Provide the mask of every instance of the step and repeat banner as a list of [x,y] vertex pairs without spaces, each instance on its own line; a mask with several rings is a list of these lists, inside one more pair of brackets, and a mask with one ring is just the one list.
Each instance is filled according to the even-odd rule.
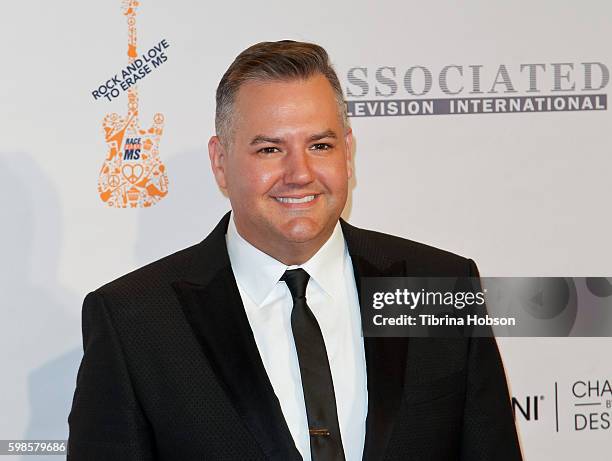
[[[223,72],[241,50],[259,41],[291,39],[315,42],[327,48],[343,86],[356,141],[355,176],[344,217],[355,225],[407,237],[475,259],[483,277],[612,277],[612,116],[608,108],[612,62],[612,3],[605,1],[426,2],[408,1],[213,2],[144,0],[140,1],[52,2],[39,1],[3,3],[0,18],[1,61],[0,88],[0,187],[2,256],[0,260],[0,440],[66,440],[68,415],[82,351],[80,313],[84,294],[127,272],[203,239],[230,206],[211,177],[206,143],[214,131],[214,93]],[[608,460],[612,455],[612,343],[604,331],[599,338],[499,338],[526,461],[568,460]],[[610,282],[601,286],[601,297],[612,295]]]

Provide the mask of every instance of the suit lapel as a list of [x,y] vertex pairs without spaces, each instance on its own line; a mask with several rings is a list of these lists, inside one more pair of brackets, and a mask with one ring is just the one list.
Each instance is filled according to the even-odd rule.
[[[364,337],[364,345],[366,362],[368,397],[368,411],[366,423],[366,433],[363,460],[370,461],[383,459],[401,405],[406,368],[408,338],[392,337]],[[376,247],[371,240],[363,238],[361,231],[341,220],[343,232],[352,261],[357,288],[360,294],[361,277],[406,276],[406,267],[404,261],[379,260],[377,256],[383,257],[383,253],[375,254]],[[360,296],[360,306],[363,320],[367,307]]]
[[183,308],[184,313],[212,368],[235,408],[269,459],[282,460],[301,459],[285,421],[280,405],[267,375],[248,321],[230,264],[225,241],[225,234],[229,220],[229,212],[206,239],[200,244],[193,261],[191,274],[187,279],[174,282],[173,286]]
[[[245,312],[231,267],[225,241],[225,235],[230,216],[228,212],[207,238],[198,245],[192,261],[189,276],[172,283],[188,322],[219,381],[238,412],[268,458],[276,460],[297,460],[301,459],[285,421],[280,405],[267,375]],[[401,403],[404,383],[408,338],[365,337],[364,342],[367,375],[368,407],[364,453],[363,459],[367,461],[383,459]],[[361,277],[406,276],[405,262],[385,260],[383,252],[377,253],[375,244],[359,230],[340,219],[351,260],[358,291]],[[362,314],[367,306],[361,303]]]

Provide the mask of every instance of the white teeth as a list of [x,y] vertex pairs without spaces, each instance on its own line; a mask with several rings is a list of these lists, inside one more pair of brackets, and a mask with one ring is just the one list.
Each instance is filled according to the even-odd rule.
[[276,201],[277,200],[282,203],[306,203],[311,201],[315,199],[315,195],[309,195],[302,198],[280,197],[276,197]]

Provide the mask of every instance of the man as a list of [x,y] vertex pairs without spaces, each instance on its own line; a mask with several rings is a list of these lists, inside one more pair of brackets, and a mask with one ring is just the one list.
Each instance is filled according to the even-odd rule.
[[120,278],[87,295],[83,308],[84,353],[70,417],[69,460],[244,460],[249,459],[378,460],[521,460],[502,364],[493,339],[362,338],[358,290],[361,277],[394,276],[477,276],[476,266],[471,260],[400,238],[355,228],[339,218],[346,202],[351,173],[352,132],[348,124],[341,87],[323,48],[312,44],[284,41],[256,44],[239,55],[226,72],[217,89],[216,135],[209,142],[210,161],[217,183],[230,199],[232,209],[204,241]]

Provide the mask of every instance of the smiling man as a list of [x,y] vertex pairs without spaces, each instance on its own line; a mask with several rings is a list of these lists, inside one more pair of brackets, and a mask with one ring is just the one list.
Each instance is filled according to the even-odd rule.
[[351,167],[352,134],[340,109],[338,100],[328,79],[322,74],[315,74],[309,77],[277,81],[249,81],[242,84],[234,97],[233,112],[240,114],[231,121],[219,120],[217,124],[219,135],[211,138],[209,146],[212,167],[219,186],[227,191],[231,202],[234,221],[239,234],[258,249],[289,265],[306,262],[328,240],[346,203]]
[[352,137],[339,81],[322,47],[313,44],[283,41],[259,43],[243,51],[228,68],[217,89],[216,134],[209,141],[210,163],[218,185],[228,195],[232,208],[203,242],[176,253],[103,286],[87,296],[83,308],[84,353],[70,416],[69,460],[240,460],[244,459],[305,460],[413,459],[424,460],[521,460],[502,364],[493,338],[363,338],[358,293],[361,277],[400,276],[474,276],[478,271],[471,260],[401,238],[355,228],[339,218],[347,200],[351,166]]

